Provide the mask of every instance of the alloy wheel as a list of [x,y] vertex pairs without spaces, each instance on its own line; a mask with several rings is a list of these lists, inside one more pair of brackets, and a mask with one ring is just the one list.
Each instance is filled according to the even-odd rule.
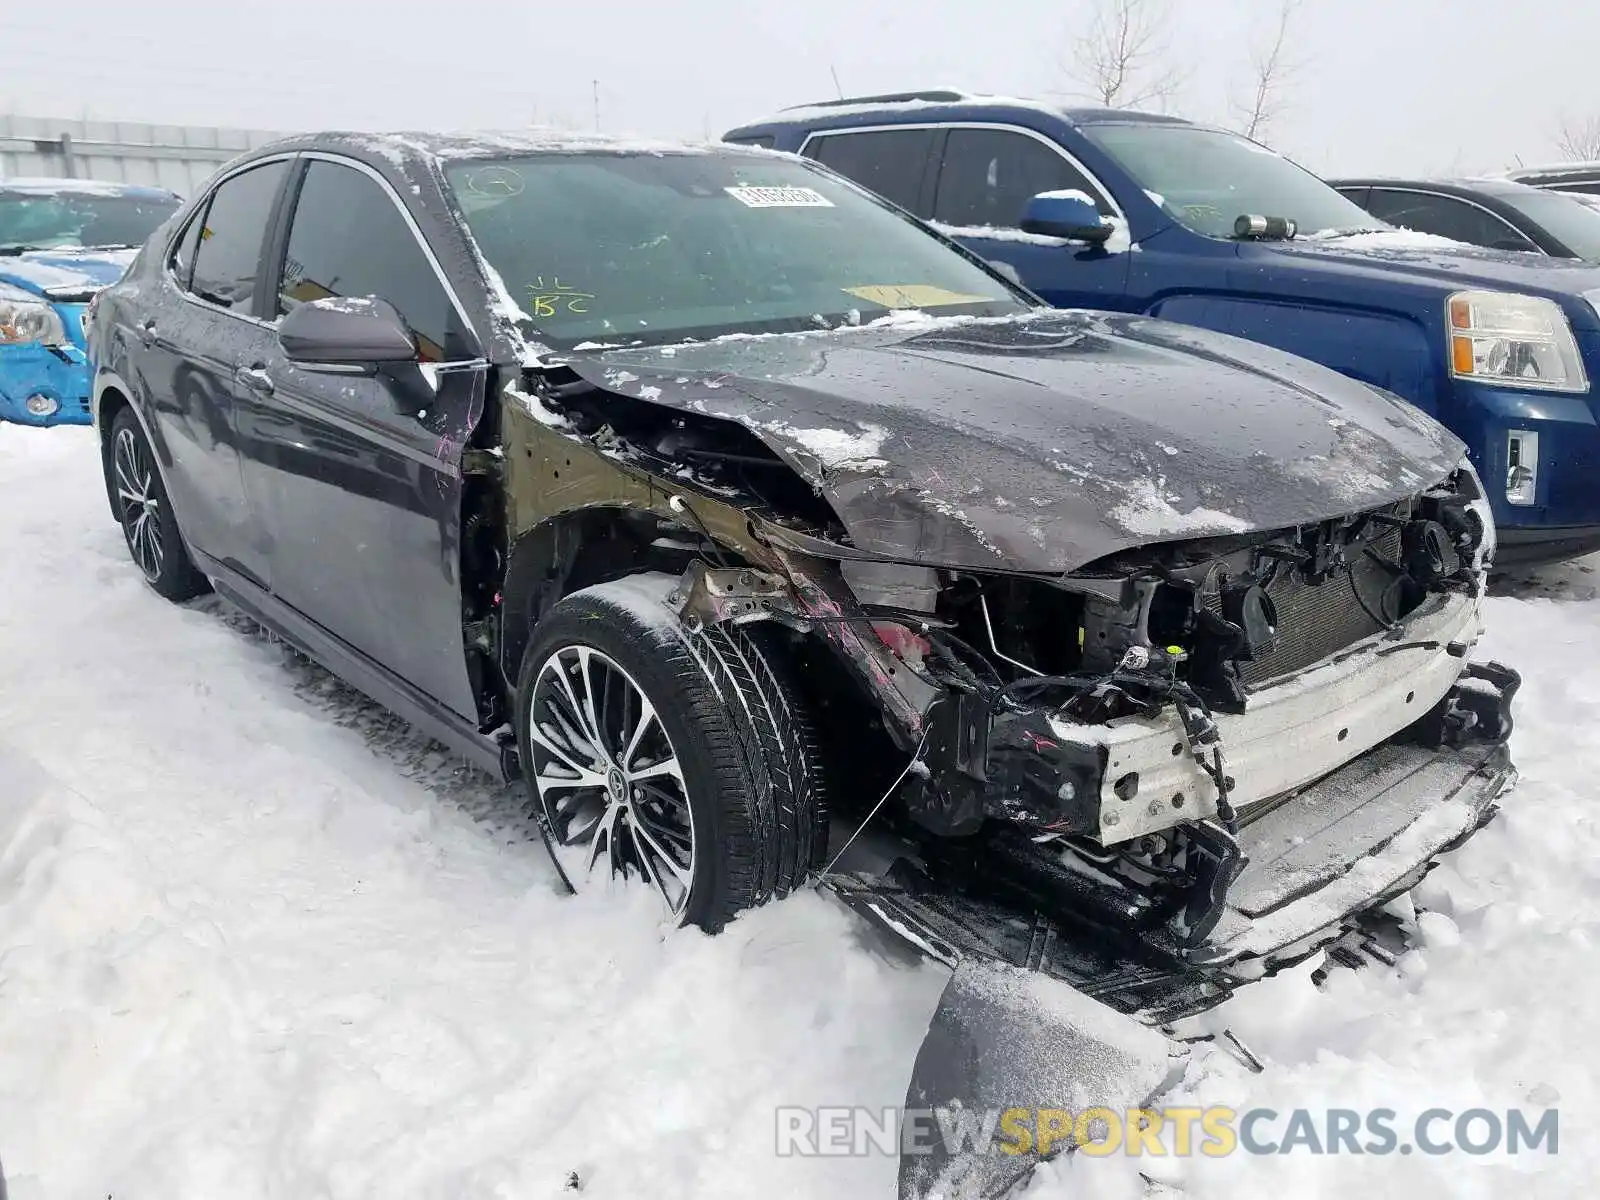
[[113,455],[119,516],[131,554],[150,582],[160,579],[165,563],[165,555],[161,527],[161,499],[157,492],[154,468],[145,449],[131,428],[122,428],[117,432]]
[[568,645],[549,654],[536,675],[528,717],[533,776],[558,865],[575,890],[607,882],[642,883],[658,892],[671,915],[681,916],[689,899],[696,866],[694,831],[687,787],[678,756],[654,706],[633,678],[609,656],[587,645]]

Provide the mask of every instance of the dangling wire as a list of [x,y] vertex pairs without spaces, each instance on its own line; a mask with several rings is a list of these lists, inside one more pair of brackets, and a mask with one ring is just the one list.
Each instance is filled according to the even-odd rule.
[[918,774],[926,773],[927,769],[921,761],[921,757],[926,747],[929,730],[925,727],[920,741],[912,757],[900,773],[823,871],[822,876],[829,874],[882,807],[901,784],[920,765],[923,771]]

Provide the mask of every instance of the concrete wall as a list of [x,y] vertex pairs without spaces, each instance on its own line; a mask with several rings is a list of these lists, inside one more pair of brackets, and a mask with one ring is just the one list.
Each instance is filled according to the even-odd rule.
[[159,185],[185,196],[191,195],[218,167],[238,154],[280,136],[267,131],[41,118],[0,114],[0,179],[16,176],[69,177]]

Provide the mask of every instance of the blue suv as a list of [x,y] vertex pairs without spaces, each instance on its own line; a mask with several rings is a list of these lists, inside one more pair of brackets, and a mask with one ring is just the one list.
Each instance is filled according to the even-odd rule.
[[88,303],[101,288],[119,279],[146,238],[177,210],[181,198],[163,189],[82,180],[0,179],[0,420],[35,426],[93,423],[89,404],[91,375],[85,352],[85,326]]
[[1500,539],[1499,563],[1555,561],[1600,549],[1600,428],[1591,381],[1600,378],[1600,267],[1488,250],[1392,228],[1276,152],[1237,134],[1169,117],[1115,110],[1071,110],[1028,101],[926,91],[810,105],[728,132],[724,140],[801,153],[875,191],[1023,282],[1051,304],[1141,313],[1248,338],[1306,358],[1408,399],[1461,435],[1490,491]]

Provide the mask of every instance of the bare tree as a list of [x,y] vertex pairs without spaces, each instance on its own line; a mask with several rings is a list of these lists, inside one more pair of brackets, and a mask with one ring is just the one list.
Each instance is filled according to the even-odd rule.
[[1106,108],[1134,108],[1154,104],[1163,109],[1182,83],[1182,75],[1169,60],[1166,34],[1169,16],[1165,0],[1093,0],[1093,14],[1085,32],[1074,41],[1072,49],[1073,68],[1085,90]]
[[1563,118],[1557,132],[1556,143],[1559,150],[1569,159],[1579,161],[1591,161],[1600,159],[1600,115],[1592,115],[1587,117],[1575,119]]
[[1251,59],[1250,93],[1244,101],[1234,103],[1242,131],[1246,137],[1263,140],[1272,124],[1286,108],[1287,87],[1302,65],[1288,54],[1292,20],[1302,0],[1282,0],[1275,26],[1270,35],[1258,45]]

